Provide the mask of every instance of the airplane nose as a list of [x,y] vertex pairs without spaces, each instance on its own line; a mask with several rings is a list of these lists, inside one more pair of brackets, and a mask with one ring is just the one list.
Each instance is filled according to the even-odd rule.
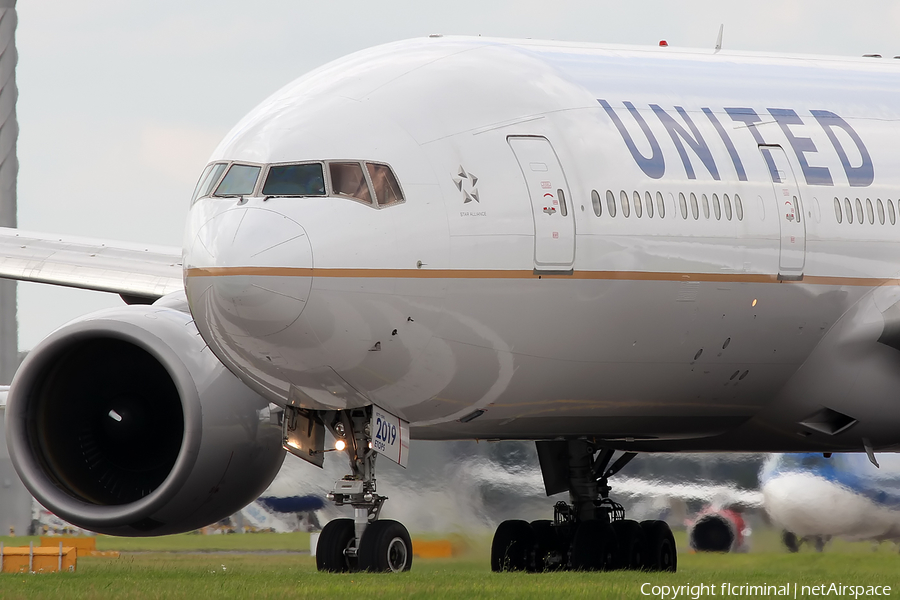
[[187,259],[188,269],[186,284],[194,316],[215,324],[228,337],[265,337],[282,331],[296,321],[305,307],[311,287],[312,250],[306,231],[299,223],[274,210],[254,207],[236,207],[216,215],[198,229]]

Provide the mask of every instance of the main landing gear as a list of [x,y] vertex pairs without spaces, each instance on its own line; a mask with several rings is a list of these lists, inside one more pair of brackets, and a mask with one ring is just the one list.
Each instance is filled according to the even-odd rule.
[[492,571],[517,571],[540,572],[551,570],[583,570],[598,571],[620,569],[676,572],[677,562],[675,543],[669,526],[663,521],[635,521],[626,519],[623,507],[609,498],[608,478],[616,473],[635,457],[637,453],[625,453],[609,466],[615,452],[610,449],[597,449],[585,439],[557,442],[537,442],[546,491],[550,495],[569,489],[571,503],[558,502],[554,509],[554,519],[533,521],[511,520],[502,522],[495,532],[491,552]]
[[412,563],[412,546],[408,530],[398,521],[378,519],[383,504],[387,498],[376,493],[375,468],[376,453],[372,448],[370,427],[371,407],[337,412],[326,423],[336,439],[345,443],[350,462],[351,473],[336,483],[333,490],[327,497],[339,506],[350,504],[354,510],[354,518],[334,519],[324,527],[320,535],[316,552],[317,567],[319,571],[341,572],[367,571],[380,572],[409,571]]

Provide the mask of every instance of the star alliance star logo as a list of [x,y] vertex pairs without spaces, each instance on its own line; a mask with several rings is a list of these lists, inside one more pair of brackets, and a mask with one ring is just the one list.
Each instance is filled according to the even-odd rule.
[[474,174],[466,172],[464,168],[460,165],[457,176],[452,178],[459,191],[464,194],[464,199],[463,203],[469,203],[473,201],[480,203],[479,193],[476,187],[478,179]]

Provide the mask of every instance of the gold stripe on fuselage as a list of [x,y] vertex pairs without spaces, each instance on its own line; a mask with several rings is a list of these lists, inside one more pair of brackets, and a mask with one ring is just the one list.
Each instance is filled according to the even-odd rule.
[[572,273],[535,272],[531,270],[398,269],[309,268],[278,267],[197,267],[186,269],[186,278],[243,276],[352,278],[453,279],[533,279],[550,277],[564,279],[590,280],[657,281],[685,281],[735,283],[784,283],[835,286],[874,287],[886,285],[900,285],[900,279],[892,278],[837,277],[805,275],[802,280],[781,281],[775,274],[681,273],[629,271],[576,271]]

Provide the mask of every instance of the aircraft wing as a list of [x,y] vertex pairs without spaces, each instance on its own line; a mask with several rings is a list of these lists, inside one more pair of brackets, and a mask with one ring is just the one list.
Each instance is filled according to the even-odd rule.
[[0,278],[37,282],[120,294],[127,303],[150,303],[167,294],[183,290],[181,248],[143,245],[29,232],[13,228],[0,228]]

